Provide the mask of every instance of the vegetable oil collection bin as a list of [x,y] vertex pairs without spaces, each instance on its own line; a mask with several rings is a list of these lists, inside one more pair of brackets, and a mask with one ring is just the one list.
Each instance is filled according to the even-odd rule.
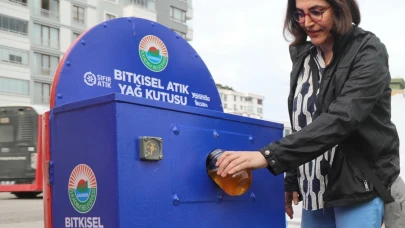
[[183,38],[171,30],[155,22],[138,18],[118,18],[97,25],[82,34],[66,52],[58,67],[51,93],[51,109],[47,116],[49,123],[47,127],[48,139],[44,163],[47,173],[44,178],[46,185],[44,192],[45,210],[45,227],[88,227],[121,228],[144,227],[285,227],[283,175],[274,176],[264,169],[252,171],[253,181],[247,193],[240,196],[229,196],[211,180],[206,171],[205,162],[208,154],[218,148],[226,150],[257,150],[270,142],[282,137],[284,125],[271,122],[224,113],[215,83],[208,69],[198,54]]

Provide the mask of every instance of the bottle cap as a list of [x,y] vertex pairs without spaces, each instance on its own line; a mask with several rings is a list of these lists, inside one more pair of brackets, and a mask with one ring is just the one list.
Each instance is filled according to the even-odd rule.
[[206,161],[206,167],[207,171],[210,170],[214,170],[218,168],[215,164],[217,162],[217,158],[224,152],[222,149],[216,149],[212,151],[208,154]]

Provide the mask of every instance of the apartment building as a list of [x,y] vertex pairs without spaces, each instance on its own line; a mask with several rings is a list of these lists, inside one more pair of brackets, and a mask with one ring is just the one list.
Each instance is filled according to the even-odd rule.
[[217,88],[219,92],[223,106],[224,112],[249,117],[260,119],[263,119],[263,106],[264,96],[258,95],[251,93],[238,92],[229,87],[217,84]]
[[145,18],[149,20],[155,21],[171,29],[176,32],[189,42],[193,39],[193,30],[190,25],[193,15],[192,0],[99,0],[104,2],[104,4],[100,4],[98,12],[100,21],[111,19],[123,16],[135,16]]
[[71,44],[79,35],[91,27],[107,20],[119,17],[138,17],[158,22],[172,29],[188,41],[193,39],[192,29],[189,24],[193,17],[192,0],[0,0],[0,104],[41,104],[47,106],[49,103],[51,86],[55,72],[60,60]]
[[392,78],[391,80],[390,87],[392,90],[392,95],[401,94],[405,93],[404,92],[405,86],[405,80],[402,78]]

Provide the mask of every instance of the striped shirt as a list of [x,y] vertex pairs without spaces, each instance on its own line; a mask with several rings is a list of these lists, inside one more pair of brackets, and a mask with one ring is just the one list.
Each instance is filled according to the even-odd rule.
[[[299,75],[295,92],[293,104],[293,124],[292,128],[294,132],[299,131],[314,120],[314,115],[317,107],[315,102],[318,96],[319,92],[320,83],[325,66],[325,63],[320,50],[319,47],[312,46],[310,50],[311,54],[306,57],[302,70]],[[297,173],[300,190],[303,200],[303,208],[307,210],[317,210],[323,208],[323,195],[325,191],[328,180],[327,174],[332,163],[335,151],[335,147],[313,160],[298,167]],[[319,79],[316,93],[314,93],[313,79],[312,78],[314,75],[310,68],[310,55],[314,56],[315,62],[319,71]]]

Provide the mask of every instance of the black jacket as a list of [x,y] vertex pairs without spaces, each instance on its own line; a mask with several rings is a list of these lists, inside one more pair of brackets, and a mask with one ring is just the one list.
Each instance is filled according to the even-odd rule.
[[[390,76],[388,62],[388,56],[385,46],[373,33],[365,31],[355,25],[344,37],[335,39],[333,49],[334,57],[323,73],[317,104],[319,116],[303,129],[268,145],[260,150],[268,162],[268,169],[275,175],[286,172],[285,191],[298,191],[298,183],[296,175],[297,167],[314,159],[338,144],[333,163],[328,174],[328,182],[324,197],[324,206],[329,207],[351,205],[371,200],[378,195],[373,186],[358,168],[355,161],[346,155],[351,154],[358,154],[368,161],[372,169],[388,189],[400,172],[399,157],[399,140],[395,125],[391,121],[391,101]],[[290,78],[290,93],[288,99],[288,106],[291,121],[293,98],[299,73],[302,68],[305,57],[309,54],[310,43],[298,46],[290,46],[290,52],[293,66]]]

